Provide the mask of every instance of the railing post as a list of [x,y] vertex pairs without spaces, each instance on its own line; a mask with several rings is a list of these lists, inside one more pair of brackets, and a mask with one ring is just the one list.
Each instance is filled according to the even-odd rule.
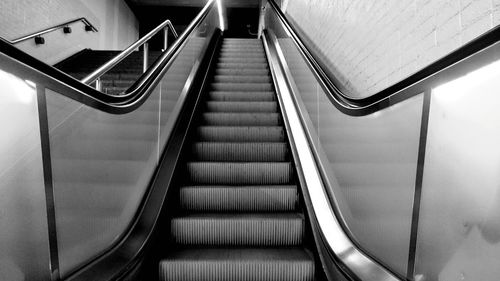
[[96,87],[95,85],[96,90],[101,91],[102,91],[102,82],[100,77],[98,78],[97,78],[95,82],[96,82]]
[[147,72],[146,71],[148,67],[148,64],[149,50],[148,44],[146,41],[143,46],[143,72]]
[[163,30],[164,34],[163,51],[166,51],[168,47],[168,27],[169,29],[168,25],[164,27],[164,32]]

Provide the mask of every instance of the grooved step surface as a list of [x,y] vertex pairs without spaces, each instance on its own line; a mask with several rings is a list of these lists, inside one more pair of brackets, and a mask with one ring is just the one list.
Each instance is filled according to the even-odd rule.
[[212,83],[212,85],[211,86],[213,90],[218,91],[272,91],[273,87],[271,83],[269,82],[255,83],[251,83],[251,81],[249,81],[245,83],[235,83],[231,82],[217,83]]
[[267,75],[269,71],[265,68],[217,68],[215,72],[218,75]]
[[275,213],[271,214],[215,214],[190,215],[174,218],[171,222],[171,233],[176,243],[182,244],[215,246],[216,245],[235,246],[284,246],[297,245],[302,242],[304,227],[304,222],[302,217],[293,213]]
[[235,69],[239,69],[244,68],[251,69],[268,70],[268,66],[267,63],[223,63],[219,62],[218,64],[217,62],[217,67],[222,68]]
[[235,212],[260,212],[283,211],[290,211],[295,210],[295,207],[298,202],[298,198],[297,187],[293,185],[260,185],[256,186],[185,186],[180,189],[180,206],[185,210],[197,211],[222,212],[232,211]]
[[275,101],[276,99],[274,93],[270,91],[266,92],[254,92],[246,91],[248,92],[236,91],[210,91],[209,94],[209,99],[213,101]]
[[179,250],[166,253],[160,264],[160,279],[164,281],[291,281],[311,281],[315,279],[314,259],[305,247],[305,221],[300,206],[300,194],[295,182],[292,160],[274,87],[261,41],[254,39],[225,39],[215,64],[215,72],[208,84],[194,131],[194,138],[188,147],[181,171],[181,185],[178,192],[178,208],[170,220],[170,242]]
[[271,81],[270,77],[266,75],[244,75],[246,76],[238,75],[216,75],[213,80],[217,83],[270,83]]
[[245,53],[238,52],[224,51],[226,52],[221,52],[220,58],[266,58],[265,55],[260,52],[243,52]]
[[290,163],[284,162],[225,162],[189,162],[187,165],[187,171],[189,177],[193,183],[214,184],[287,184],[291,182],[292,178],[292,167]]
[[288,151],[286,143],[235,143],[213,142],[196,142],[192,148],[192,154],[195,159],[205,161],[237,161],[241,162],[266,161],[270,161],[274,162],[286,160]]
[[160,263],[160,276],[162,280],[169,281],[230,281],[234,280],[243,281],[310,281],[314,280],[314,263],[310,254],[304,250],[299,248],[285,249],[253,249],[243,248],[241,249],[219,248],[217,249],[192,249],[179,251],[174,253]]
[[246,62],[255,63],[264,63],[266,62],[266,58],[264,57],[231,57],[227,56],[225,57],[221,57],[219,58],[219,62],[225,63],[223,62],[230,63],[248,63]]
[[249,101],[245,102],[225,101],[221,102],[217,101],[210,101],[206,103],[207,110],[213,112],[243,112],[247,113],[254,112],[278,112],[278,103],[274,101]]
[[203,117],[203,122],[205,125],[228,126],[233,126],[237,125],[242,126],[276,126],[280,125],[280,117],[278,113],[222,113],[216,112],[218,113],[204,113],[202,117]]
[[285,135],[284,128],[280,126],[245,126],[247,127],[240,126],[236,127],[224,126],[200,126],[197,130],[198,138],[203,141],[232,142],[281,142],[285,141]]

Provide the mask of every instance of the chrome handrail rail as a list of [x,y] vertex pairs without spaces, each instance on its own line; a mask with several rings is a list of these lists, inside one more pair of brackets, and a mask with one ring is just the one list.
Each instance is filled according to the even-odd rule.
[[84,17],[83,17],[76,19],[65,22],[42,30],[31,34],[27,35],[11,40],[7,40],[8,42],[12,44],[16,44],[30,39],[38,37],[44,34],[52,32],[63,28],[68,26],[69,25],[77,22],[81,22],[84,23],[86,31],[89,31],[98,32],[97,28],[92,25],[91,22]]
[[[164,50],[167,50],[167,46],[168,42],[167,38],[168,36],[168,29],[170,29],[176,39],[179,37],[171,21],[167,19],[147,34],[132,44],[120,53],[110,60],[88,75],[80,81],[85,84],[90,84],[94,82],[111,69],[126,58],[133,52],[138,48],[144,45],[144,52],[143,67],[144,73],[148,66],[148,47],[147,42],[155,35],[159,32],[163,30],[164,34]],[[96,84],[96,88],[101,91],[99,80]]]

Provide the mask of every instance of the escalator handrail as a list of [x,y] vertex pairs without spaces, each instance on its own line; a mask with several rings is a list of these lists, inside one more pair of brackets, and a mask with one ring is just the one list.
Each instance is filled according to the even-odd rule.
[[[368,97],[362,98],[354,98],[346,93],[346,90],[341,88],[342,86],[333,82],[338,80],[328,74],[301,38],[274,0],[269,0],[268,2],[282,25],[291,37],[295,45],[309,66],[312,72],[322,87],[333,104],[344,113],[353,116],[362,116],[370,114],[422,93],[441,83],[454,79],[468,72],[486,64],[490,63],[492,59],[500,59],[499,52],[491,49],[500,49],[500,25],[494,28],[445,56],[397,83]],[[485,53],[475,59],[477,53]]]
[[4,39],[0,38],[0,63],[10,70],[8,71],[31,80],[34,84],[50,85],[50,89],[57,90],[58,93],[95,109],[112,114],[125,114],[133,111],[146,101],[150,94],[149,87],[165,69],[169,67],[190,36],[209,13],[215,0],[208,0],[207,4],[203,8],[185,30],[160,58],[122,95],[108,95],[89,86],[61,71],[37,59],[18,49]]
[[98,30],[89,20],[84,17],[79,18],[67,21],[63,23],[58,24],[51,27],[47,28],[41,30],[21,37],[11,40],[5,40],[7,41],[11,44],[15,44],[31,39],[38,37],[47,33],[53,32],[55,31],[63,28],[74,23],[81,22],[85,25],[86,29],[88,26],[89,30],[89,31],[98,32]]
[[86,84],[90,84],[94,82],[110,70],[119,63],[125,59],[137,49],[143,45],[159,32],[167,28],[171,30],[173,34],[176,39],[179,37],[177,33],[170,20],[167,19],[147,34],[132,44],[124,50],[107,62],[91,73],[81,80],[81,82]]
[[403,280],[374,257],[369,255],[356,243],[340,213],[335,199],[331,197],[327,187],[328,181],[324,181],[324,167],[318,163],[317,153],[311,139],[300,103],[297,99],[298,91],[285,58],[274,33],[268,30],[263,30],[263,39],[269,63],[278,94],[278,99],[282,109],[284,122],[290,137],[292,150],[298,171],[297,175],[301,184],[307,191],[303,192],[306,208],[312,215],[313,232],[318,235],[318,243],[324,244],[327,255],[337,267],[353,280],[398,281]]
[[326,253],[344,274],[355,280],[397,281],[401,280],[392,272],[383,266],[375,259],[365,253],[354,241],[348,230],[345,229],[345,223],[339,214],[335,201],[330,197],[326,187],[327,182],[323,178],[323,167],[317,163],[314,146],[311,145],[311,139],[304,120],[303,111],[296,97],[298,93],[287,64],[274,33],[264,29],[263,35],[264,47],[266,51],[274,81],[277,88],[279,102],[282,109],[284,122],[291,139],[291,148],[297,167],[297,176],[302,186],[306,189],[303,193],[307,211],[312,215],[312,230],[318,237],[317,242],[325,245]]

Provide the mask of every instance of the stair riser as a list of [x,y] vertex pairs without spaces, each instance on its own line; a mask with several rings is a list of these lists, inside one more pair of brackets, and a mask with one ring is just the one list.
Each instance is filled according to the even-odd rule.
[[202,117],[202,121],[204,125],[219,126],[277,126],[281,125],[279,115],[276,113],[205,113]]
[[285,143],[227,143],[205,142],[198,142],[193,145],[191,152],[195,159],[200,160],[214,161],[263,162],[275,162],[286,161],[288,150]]
[[217,83],[271,83],[271,80],[269,76],[265,75],[258,76],[256,75],[252,76],[246,75],[245,76],[239,75],[216,75],[214,78],[214,82]]
[[248,68],[235,67],[231,68],[218,68],[215,70],[215,74],[218,75],[238,75],[242,76],[251,75],[269,75],[269,71],[268,69],[264,67],[254,69]]
[[187,172],[189,177],[193,183],[210,184],[268,184],[289,184],[292,180],[292,166],[288,163],[239,163],[217,162],[193,162],[187,164]]
[[211,88],[215,91],[270,91],[274,90],[272,84],[268,82],[269,83],[213,83],[211,84]]
[[265,57],[220,57],[218,60],[218,62],[223,63],[266,63],[266,61]]
[[223,54],[222,52],[220,57],[221,59],[240,58],[251,59],[253,58],[262,59],[266,60],[266,56],[263,54],[259,52],[255,53],[249,52],[242,53],[236,52],[224,52]]
[[214,113],[214,112],[223,113],[274,113],[278,112],[278,106],[277,102],[206,102],[206,111]]
[[244,45],[239,46],[233,45],[234,46],[225,45],[227,46],[222,46],[221,51],[225,53],[226,52],[235,52],[242,53],[246,52],[257,53],[261,53],[261,55],[264,51],[264,50],[263,46],[242,46]]
[[256,69],[262,71],[268,71],[268,65],[264,63],[217,63],[217,68],[222,69]]
[[275,93],[271,92],[242,92],[220,91],[213,91],[209,93],[209,101],[266,101],[276,101]]
[[302,244],[304,225],[303,220],[299,218],[274,219],[264,218],[247,218],[241,219],[236,217],[227,219],[221,218],[174,218],[171,223],[171,234],[176,243],[186,245],[209,246],[271,246],[275,247],[280,246],[292,246]]
[[199,211],[212,212],[262,212],[291,211],[295,210],[298,200],[298,194],[295,186],[249,186],[245,187],[227,186],[216,187],[197,186],[193,187],[184,187],[180,189],[180,205],[183,210],[201,212]]
[[225,127],[202,127],[197,130],[197,135],[199,140],[203,141],[234,142],[281,142],[285,141],[285,133],[283,128],[277,127],[251,127],[247,128],[243,127],[242,128],[232,127],[231,128]]
[[270,261],[251,261],[242,263],[238,262],[224,261],[219,262],[215,261],[196,261],[178,262],[173,261],[160,263],[160,276],[162,281],[229,281],[233,280],[244,281],[313,281],[314,277],[314,265],[313,261],[304,262]]
[[226,47],[222,49],[221,50],[221,57],[226,56],[241,56],[260,57],[265,56],[263,48],[256,47],[252,49],[248,48],[243,50],[234,48]]

